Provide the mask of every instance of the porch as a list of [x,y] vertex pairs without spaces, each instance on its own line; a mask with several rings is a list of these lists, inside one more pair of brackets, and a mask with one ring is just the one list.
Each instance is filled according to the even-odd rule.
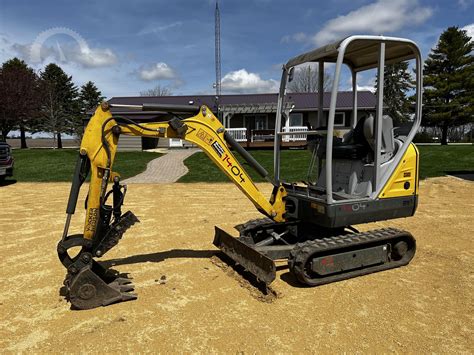
[[[226,131],[241,145],[246,148],[273,148],[275,135],[273,129],[253,129],[242,127],[240,128],[226,128]],[[287,148],[302,148],[306,146],[307,142],[307,135],[301,132],[309,130],[306,126],[292,126],[288,127],[284,127],[283,132],[300,132],[295,134],[286,135],[282,137],[282,142],[281,146]]]

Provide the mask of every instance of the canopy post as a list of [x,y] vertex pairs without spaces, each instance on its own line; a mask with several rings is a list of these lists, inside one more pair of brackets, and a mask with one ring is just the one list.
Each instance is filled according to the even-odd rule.
[[381,170],[380,166],[381,162],[381,149],[382,131],[383,109],[383,100],[384,78],[385,47],[385,42],[381,42],[379,49],[379,57],[377,75],[377,99],[376,118],[374,124],[375,146],[374,173],[374,185],[373,190],[374,192],[378,190]]
[[321,60],[317,63],[319,63],[318,74],[318,125],[320,126],[324,126],[323,121],[324,113],[323,109],[324,99],[324,61]]
[[358,120],[357,117],[358,116],[357,111],[358,104],[357,99],[358,99],[357,84],[357,72],[353,70],[352,71],[352,81],[353,101],[352,103],[353,109],[351,120],[351,128],[355,128],[356,125]]

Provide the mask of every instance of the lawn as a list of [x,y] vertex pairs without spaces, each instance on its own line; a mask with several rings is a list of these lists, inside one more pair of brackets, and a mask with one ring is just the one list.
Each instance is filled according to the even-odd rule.
[[[71,181],[78,154],[78,150],[72,149],[31,149],[21,150],[17,149],[12,151],[15,159],[14,179],[20,182],[46,182]],[[147,163],[151,160],[160,156],[162,154],[146,152],[117,152],[114,169],[121,175],[122,179],[133,176],[145,170]]]
[[[474,146],[466,146],[418,146],[420,153],[420,178],[424,179],[428,177],[442,176],[453,171],[474,171]],[[189,168],[189,173],[182,177],[178,182],[225,182],[230,180],[210,161],[204,153],[197,153],[185,160],[185,165]],[[281,152],[281,177],[288,181],[299,181],[307,179],[307,171],[312,153],[306,150],[285,150]],[[250,152],[260,164],[268,170],[271,176],[273,176],[273,151],[269,150],[259,150]],[[265,181],[260,177],[238,155],[237,157],[253,180],[258,182]]]

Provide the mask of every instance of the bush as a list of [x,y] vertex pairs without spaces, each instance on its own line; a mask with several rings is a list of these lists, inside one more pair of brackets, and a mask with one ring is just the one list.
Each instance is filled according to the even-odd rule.
[[433,136],[426,132],[421,132],[416,134],[413,140],[414,143],[432,143],[435,141]]

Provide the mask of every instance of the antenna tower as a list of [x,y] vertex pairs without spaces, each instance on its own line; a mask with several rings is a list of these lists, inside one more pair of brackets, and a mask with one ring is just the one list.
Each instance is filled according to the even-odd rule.
[[216,81],[215,85],[216,91],[216,95],[218,98],[221,94],[221,60],[220,37],[220,13],[219,8],[218,1],[216,1],[215,16],[215,57]]

